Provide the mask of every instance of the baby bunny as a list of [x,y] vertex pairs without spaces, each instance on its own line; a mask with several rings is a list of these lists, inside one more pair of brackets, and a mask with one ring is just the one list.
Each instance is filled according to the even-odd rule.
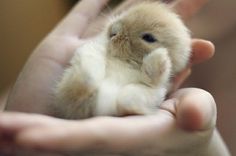
[[57,99],[54,105],[59,117],[74,119],[105,115],[117,116],[132,115],[142,115],[154,113],[157,108],[163,101],[171,85],[170,78],[185,68],[189,60],[191,48],[191,41],[189,31],[177,15],[173,12],[165,5],[158,2],[146,2],[137,5],[111,20],[105,28],[98,36],[77,49],[74,56],[71,61],[71,66],[65,72],[55,91],[56,99]]

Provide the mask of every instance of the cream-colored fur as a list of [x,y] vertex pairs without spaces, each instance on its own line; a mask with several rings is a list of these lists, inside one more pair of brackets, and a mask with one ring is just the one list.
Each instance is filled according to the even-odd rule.
[[[101,115],[110,115],[119,116],[135,114],[149,114],[154,112],[157,107],[164,99],[169,87],[171,76],[182,70],[186,65],[189,60],[191,41],[188,29],[184,25],[178,16],[174,13],[166,6],[157,2],[146,2],[138,5],[130,9],[117,17],[112,19],[102,33],[95,38],[76,50],[75,54],[71,62],[71,66],[66,70],[56,89],[56,95],[57,99],[55,107],[61,117],[66,118],[86,118]],[[155,40],[150,42],[143,39],[145,34],[151,35]]]

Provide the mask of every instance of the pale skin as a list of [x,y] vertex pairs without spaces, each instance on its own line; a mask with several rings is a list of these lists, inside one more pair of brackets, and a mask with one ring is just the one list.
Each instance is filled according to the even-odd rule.
[[[138,155],[148,156],[157,155],[182,155],[193,156],[198,154],[202,156],[228,156],[229,154],[223,142],[215,128],[216,118],[216,106],[214,100],[210,94],[203,90],[192,88],[176,90],[154,115],[148,116],[133,116],[121,118],[107,117],[101,117],[79,121],[58,119],[44,115],[5,112],[0,115],[0,134],[0,148],[5,149],[9,152],[6,147],[11,149],[18,148],[26,150],[39,149],[48,152],[56,152],[60,154],[71,153],[88,154],[91,152],[98,154]],[[43,41],[32,54],[25,66],[14,87],[8,100],[7,110],[37,113],[50,115],[51,111],[47,107],[52,101],[52,89],[56,84],[55,80],[59,79],[65,68],[72,56],[75,49],[86,41],[84,33],[92,35],[90,32],[86,32],[88,26],[99,22],[96,18],[101,9],[109,0],[83,0],[75,6],[75,7],[69,14]],[[214,46],[210,42],[193,38],[192,44],[193,54],[191,64],[199,63],[210,58],[214,52]],[[207,0],[187,0],[180,0],[170,4],[186,19],[195,13]],[[176,77],[175,82],[174,90],[179,86],[190,73],[190,67]],[[128,7],[138,1],[132,0],[126,0],[116,11],[120,11]],[[6,133],[8,137],[3,137]]]

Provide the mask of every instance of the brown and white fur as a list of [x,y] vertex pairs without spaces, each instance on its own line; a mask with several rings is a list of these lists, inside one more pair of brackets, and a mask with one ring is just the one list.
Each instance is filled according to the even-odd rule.
[[157,2],[146,2],[133,7],[122,14],[112,19],[102,33],[95,38],[77,49],[74,56],[71,61],[71,66],[65,72],[55,91],[57,100],[55,106],[60,116],[64,118],[86,118],[94,116],[106,115],[119,116],[134,114],[149,114],[153,113],[164,99],[169,89],[171,77],[185,68],[190,56],[191,39],[188,30],[178,16],[165,5]]

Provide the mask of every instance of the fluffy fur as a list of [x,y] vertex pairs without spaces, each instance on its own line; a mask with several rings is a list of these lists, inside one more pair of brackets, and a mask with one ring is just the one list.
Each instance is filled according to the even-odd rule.
[[154,112],[157,107],[164,99],[169,87],[171,76],[182,70],[186,65],[189,59],[191,42],[189,32],[178,16],[174,13],[165,5],[155,2],[147,2],[138,5],[130,9],[124,13],[112,19],[102,33],[95,38],[76,50],[75,54],[71,62],[71,66],[66,70],[56,89],[56,95],[57,99],[55,106],[59,115],[64,118],[86,118],[94,116],[103,115],[121,116],[135,114],[150,114]]

